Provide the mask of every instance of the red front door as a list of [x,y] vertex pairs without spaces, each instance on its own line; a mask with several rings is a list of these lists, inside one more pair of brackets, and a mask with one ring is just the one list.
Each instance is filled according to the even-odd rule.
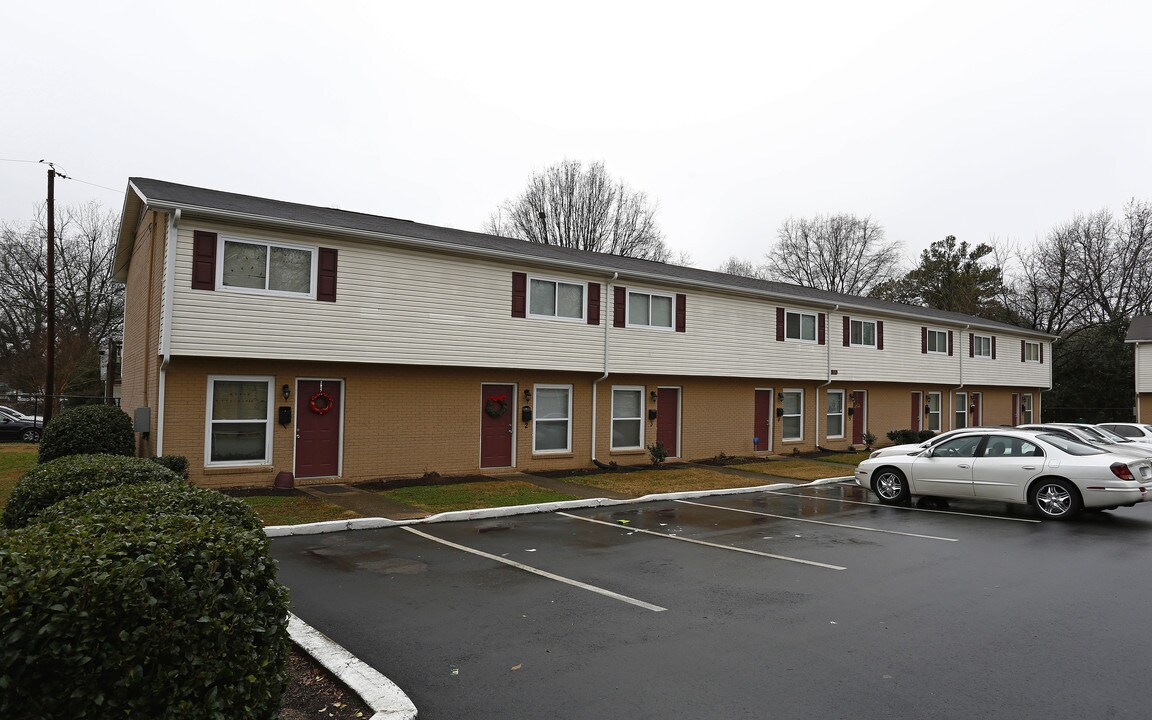
[[513,432],[516,409],[515,386],[502,384],[483,384],[480,402],[481,432],[481,467],[512,467]]
[[911,392],[911,406],[910,429],[918,432],[921,428],[921,415],[923,411],[923,405],[922,394],[919,392]]
[[296,448],[295,475],[299,478],[339,476],[340,472],[342,401],[342,382],[338,380],[299,380],[296,386]]
[[852,406],[854,409],[852,419],[852,444],[858,445],[863,443],[863,436],[865,431],[866,411],[866,393],[863,391],[856,391],[852,393]]
[[680,456],[679,445],[680,392],[678,388],[663,388],[658,388],[657,413],[657,441],[663,444],[667,457],[675,458]]
[[754,426],[752,435],[754,446],[754,451],[767,451],[772,449],[772,428],[771,424],[773,407],[773,390],[769,389],[764,390],[758,389],[755,393]]

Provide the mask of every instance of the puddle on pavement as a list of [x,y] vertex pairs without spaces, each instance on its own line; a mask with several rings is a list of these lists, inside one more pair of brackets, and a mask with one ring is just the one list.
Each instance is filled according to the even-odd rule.
[[385,551],[377,549],[358,550],[347,547],[314,547],[305,551],[305,556],[347,572],[362,571],[394,575],[416,575],[427,571],[427,565],[422,561],[405,558],[392,557]]

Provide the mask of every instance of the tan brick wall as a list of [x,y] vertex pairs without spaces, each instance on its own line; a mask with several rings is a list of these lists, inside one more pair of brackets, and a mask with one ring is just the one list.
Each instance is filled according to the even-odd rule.
[[[124,337],[121,394],[121,407],[132,416],[136,408],[157,406],[159,367],[159,351],[158,343],[163,286],[164,240],[167,215],[150,210],[141,221],[137,233],[125,285]],[[138,450],[142,456],[154,455],[153,440],[156,436],[157,415],[154,410],[151,419],[152,429],[147,437],[138,435]]]

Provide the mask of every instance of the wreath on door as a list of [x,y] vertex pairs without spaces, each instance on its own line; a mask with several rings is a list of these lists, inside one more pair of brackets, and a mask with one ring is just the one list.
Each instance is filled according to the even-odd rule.
[[309,403],[309,407],[311,411],[319,415],[327,414],[334,407],[334,400],[329,394],[322,390],[311,396]]
[[490,396],[487,400],[485,406],[485,411],[487,415],[494,418],[498,418],[506,414],[508,409],[507,395],[499,395],[497,396]]

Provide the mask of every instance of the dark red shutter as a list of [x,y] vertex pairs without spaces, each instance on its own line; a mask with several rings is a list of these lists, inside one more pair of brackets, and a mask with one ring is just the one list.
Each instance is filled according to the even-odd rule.
[[676,294],[675,323],[675,331],[682,333],[686,331],[686,294]]
[[317,301],[335,302],[337,293],[337,278],[338,250],[330,248],[319,248],[318,254],[317,289]]
[[1044,346],[1042,342],[1038,343],[1039,351],[1039,360],[1042,365],[1044,361]]
[[587,286],[587,324],[596,325],[600,325],[600,309],[601,305],[600,290],[601,287],[599,283],[593,283],[589,282]]
[[994,361],[996,358],[996,338],[994,335],[991,339],[991,357]]
[[884,325],[883,321],[877,321],[876,326],[876,335],[877,349],[880,350],[884,349],[883,333]]
[[953,331],[948,331],[948,355],[953,357]]
[[215,267],[217,244],[217,234],[204,231],[194,231],[193,262],[191,288],[205,290],[214,290],[216,273]]
[[822,345],[826,344],[826,315],[823,313],[818,313],[818,344]]
[[1026,362],[1026,341],[1021,340],[1021,362]]
[[850,316],[843,316],[843,346],[846,347],[850,346]]
[[921,328],[922,342],[922,347],[921,351],[923,355],[927,353],[927,330],[926,326]]
[[512,296],[511,317],[523,318],[526,317],[527,298],[527,280],[526,273],[518,272],[512,272]]
[[781,307],[776,307],[776,341],[785,341],[785,310]]
[[614,289],[613,327],[626,327],[626,308],[627,292],[625,287],[617,286]]
[[970,333],[969,336],[969,358],[974,357],[974,335]]

